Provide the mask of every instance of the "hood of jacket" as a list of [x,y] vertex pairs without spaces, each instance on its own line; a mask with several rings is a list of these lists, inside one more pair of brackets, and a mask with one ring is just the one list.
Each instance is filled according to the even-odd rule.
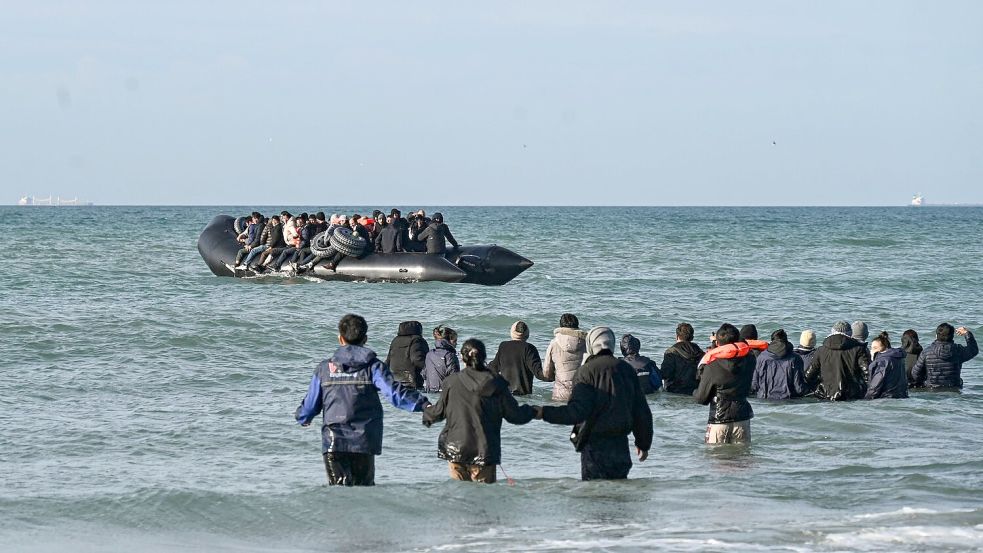
[[830,349],[837,350],[845,350],[863,346],[860,342],[843,334],[833,334],[826,338],[823,343],[824,346]]
[[883,351],[877,353],[873,356],[875,360],[880,358],[885,357],[889,359],[904,359],[906,355],[905,351],[900,348],[890,348]]
[[397,335],[400,336],[407,336],[422,335],[422,324],[417,321],[405,321],[400,323],[398,328]]
[[459,380],[464,387],[471,392],[483,397],[489,397],[493,395],[497,388],[494,375],[486,369],[465,368],[458,375]]
[[930,348],[934,350],[935,355],[942,361],[951,362],[956,358],[955,342],[946,342],[934,341]]
[[555,341],[562,350],[571,353],[576,353],[582,349],[587,336],[585,332],[581,330],[562,327],[554,329]]
[[915,355],[919,355],[923,351],[923,347],[922,347],[917,339],[913,337],[909,336],[902,336],[901,344],[904,351],[909,354]]
[[779,359],[783,359],[792,354],[793,347],[791,343],[787,341],[772,341],[766,350]]
[[339,348],[335,354],[331,359],[332,371],[336,370],[347,373],[353,373],[366,367],[371,365],[378,360],[374,351],[366,347],[354,345],[346,345]]
[[614,351],[616,339],[612,330],[607,327],[594,327],[588,332],[586,340],[587,356],[593,356],[605,350],[612,352]]
[[695,360],[701,358],[705,352],[696,344],[688,341],[679,341],[669,348],[672,349],[686,359],[691,360]]
[[449,341],[445,339],[436,339],[435,342],[434,349],[439,349],[448,350],[453,352],[455,349],[453,345]]

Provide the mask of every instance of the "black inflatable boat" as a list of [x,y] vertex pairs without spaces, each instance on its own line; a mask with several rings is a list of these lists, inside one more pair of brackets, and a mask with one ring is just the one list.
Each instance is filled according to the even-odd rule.
[[[430,281],[457,282],[490,285],[503,285],[533,265],[532,261],[507,249],[494,245],[464,246],[443,256],[418,253],[371,254],[359,259],[347,257],[340,262],[334,271],[329,270],[320,262],[304,275],[329,280],[384,282],[407,282]],[[236,241],[235,218],[225,215],[218,215],[205,227],[198,240],[198,251],[212,272],[219,276],[252,276],[257,274],[252,271],[235,271],[230,268],[241,245]]]

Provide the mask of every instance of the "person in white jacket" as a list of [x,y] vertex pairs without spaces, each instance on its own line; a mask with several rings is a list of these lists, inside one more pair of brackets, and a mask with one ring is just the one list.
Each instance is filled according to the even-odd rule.
[[577,369],[581,366],[587,350],[586,343],[587,333],[579,329],[579,320],[574,314],[564,313],[560,318],[560,326],[554,330],[554,337],[549,344],[544,357],[543,372],[546,381],[554,382],[552,399],[556,401],[568,401],[572,393],[572,382]]

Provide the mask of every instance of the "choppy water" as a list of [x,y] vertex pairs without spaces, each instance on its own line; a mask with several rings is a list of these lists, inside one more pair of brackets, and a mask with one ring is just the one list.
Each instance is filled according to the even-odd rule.
[[[435,455],[438,428],[424,429],[417,416],[387,408],[385,452],[378,462],[375,489],[326,489],[317,428],[301,429],[291,419],[316,362],[333,349],[336,320],[347,311],[359,312],[370,320],[370,346],[384,353],[399,321],[415,317],[431,327],[444,322],[495,347],[518,317],[530,323],[533,341],[543,352],[561,311],[577,312],[584,326],[603,324],[635,334],[658,362],[680,319],[694,323],[701,338],[723,321],[757,324],[763,330],[827,329],[835,319],[866,318],[872,331],[917,329],[927,344],[935,325],[946,319],[982,332],[983,209],[691,208],[445,208],[444,213],[461,243],[500,243],[534,260],[537,265],[503,288],[427,283],[404,285],[216,278],[209,273],[194,247],[199,232],[216,213],[242,214],[252,208],[0,208],[0,233],[7,241],[0,289],[0,549],[12,551],[188,550],[541,551],[577,550],[864,551],[980,550],[983,539],[983,363],[975,359],[965,368],[962,394],[915,393],[911,399],[842,404],[754,402],[753,445],[749,450],[709,449],[701,444],[707,410],[680,396],[652,396],[657,436],[649,461],[636,465],[628,482],[582,483],[566,428],[535,422],[504,430],[504,465],[518,485],[475,486],[447,481],[446,466]],[[547,401],[549,390],[540,383],[533,401]]]

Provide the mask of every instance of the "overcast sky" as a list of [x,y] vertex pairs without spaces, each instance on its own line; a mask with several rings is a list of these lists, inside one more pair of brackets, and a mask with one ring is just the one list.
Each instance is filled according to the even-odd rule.
[[24,194],[75,196],[101,204],[400,205],[898,205],[922,191],[929,202],[983,202],[983,2],[579,2],[242,2],[40,2],[4,2],[0,19],[0,203],[11,204]]

